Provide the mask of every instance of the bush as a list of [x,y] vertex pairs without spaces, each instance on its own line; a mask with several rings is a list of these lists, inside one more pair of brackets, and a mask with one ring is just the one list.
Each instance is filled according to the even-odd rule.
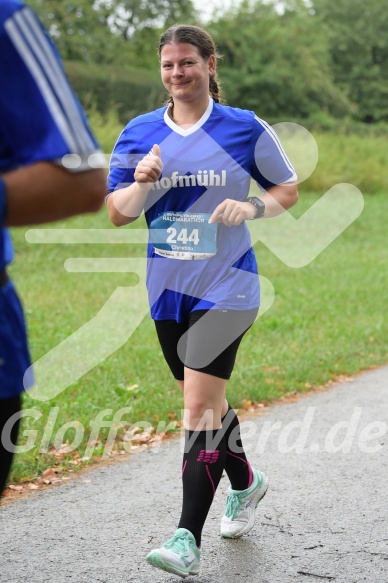
[[123,124],[127,123],[131,118],[161,106],[165,98],[165,91],[160,79],[159,72],[141,71],[130,68],[122,68],[75,61],[65,61],[64,66],[71,83],[81,102],[85,108],[95,107],[98,112],[106,114],[113,109],[117,111],[119,121]]

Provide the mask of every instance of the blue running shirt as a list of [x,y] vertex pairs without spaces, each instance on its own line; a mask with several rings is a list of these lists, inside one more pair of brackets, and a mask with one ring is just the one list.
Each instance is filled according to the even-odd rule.
[[[152,319],[173,319],[180,322],[186,319],[192,310],[213,309],[247,310],[260,306],[260,295],[257,265],[248,228],[244,222],[238,226],[229,227],[218,223],[215,236],[209,229],[215,225],[206,225],[209,216],[219,204],[227,198],[242,201],[248,196],[252,177],[262,192],[277,184],[296,181],[296,175],[272,128],[252,112],[221,105],[209,98],[209,106],[200,120],[186,131],[173,122],[164,107],[136,118],[127,125],[119,137],[111,157],[108,192],[133,184],[136,165],[150,150],[155,142],[160,146],[164,172],[150,191],[145,208],[145,216],[150,233],[148,248],[147,286]],[[201,260],[180,260],[189,257],[193,259],[198,255]]]

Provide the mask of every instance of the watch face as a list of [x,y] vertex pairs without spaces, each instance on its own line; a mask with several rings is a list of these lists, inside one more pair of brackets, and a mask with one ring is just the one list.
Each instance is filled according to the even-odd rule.
[[263,216],[265,211],[265,203],[260,199],[256,197],[251,197],[250,200],[257,210],[257,213],[256,218],[259,218]]

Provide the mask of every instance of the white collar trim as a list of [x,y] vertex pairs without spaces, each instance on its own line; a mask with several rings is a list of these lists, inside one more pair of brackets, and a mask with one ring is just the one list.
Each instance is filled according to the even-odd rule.
[[209,102],[206,110],[200,119],[194,125],[187,129],[184,129],[178,125],[172,120],[168,114],[168,108],[171,107],[171,104],[167,107],[164,116],[164,120],[167,125],[174,131],[182,136],[186,136],[190,135],[196,131],[206,123],[211,114],[213,109],[214,103],[213,99],[209,96]]

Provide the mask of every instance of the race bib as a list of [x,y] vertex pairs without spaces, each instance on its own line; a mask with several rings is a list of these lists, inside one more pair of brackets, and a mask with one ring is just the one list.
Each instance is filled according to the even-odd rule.
[[150,237],[156,253],[162,256],[184,260],[198,260],[207,259],[216,255],[217,249],[217,224],[208,224],[211,214],[207,213],[173,212],[168,211],[161,214],[151,222],[150,229]]

